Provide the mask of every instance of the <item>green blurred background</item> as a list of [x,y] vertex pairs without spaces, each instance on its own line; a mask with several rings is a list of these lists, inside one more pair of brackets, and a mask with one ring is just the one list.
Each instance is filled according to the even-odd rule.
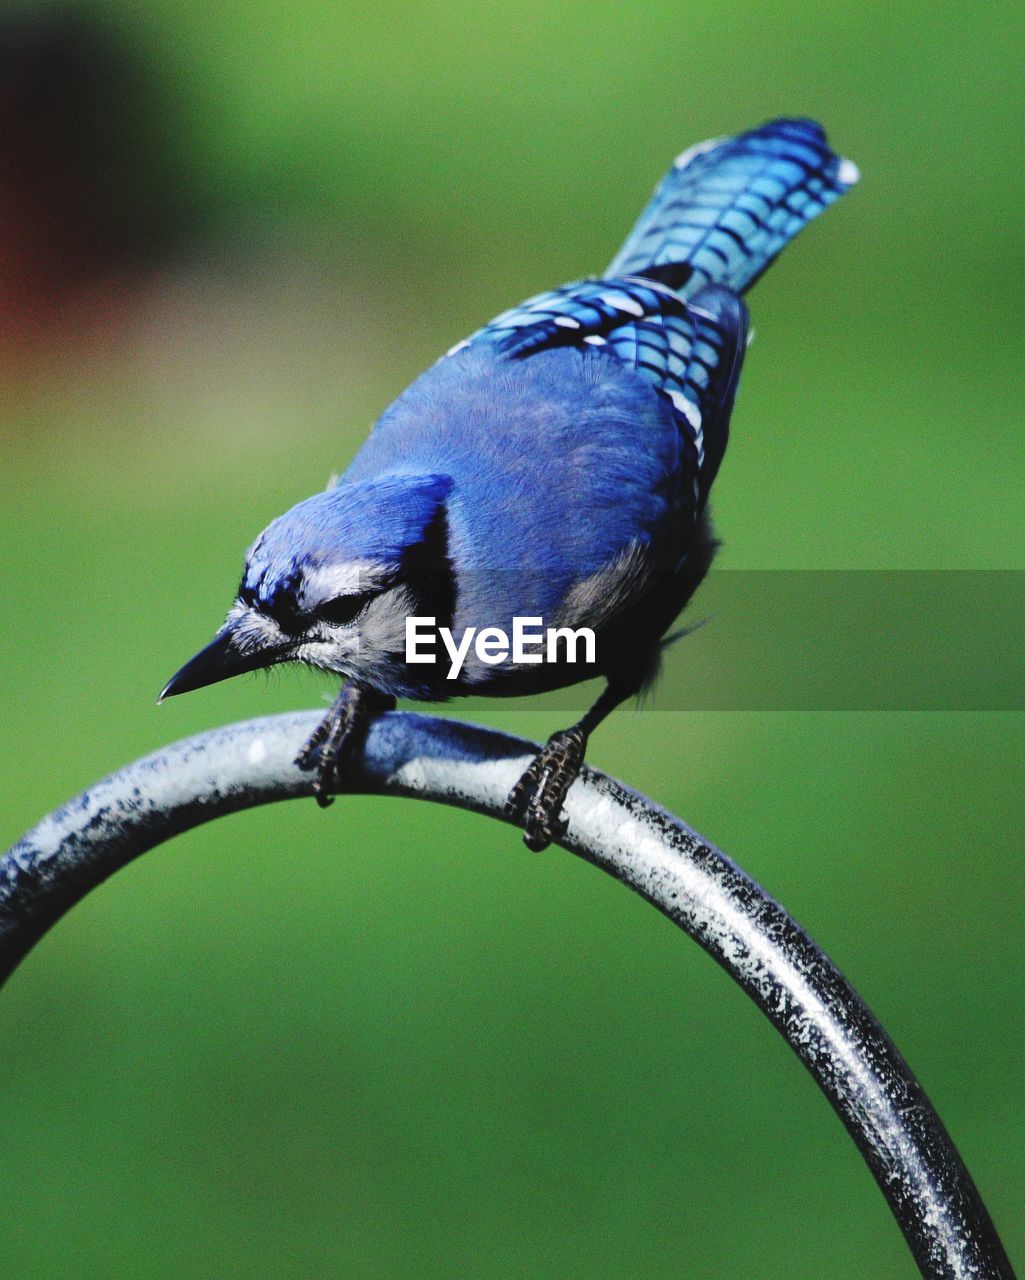
[[[101,774],[168,741],[223,722],[321,701],[330,685],[302,672],[227,684],[156,709],[155,692],[223,617],[249,540],[266,521],[343,467],[379,410],[438,353],[513,301],[604,266],[671,157],[685,145],[784,113],[814,114],[865,174],[862,186],[807,231],[752,295],[756,331],[715,503],[725,565],[741,568],[1022,568],[1021,73],[1018,5],[761,3],[507,6],[127,0],[104,7],[7,5],[0,21],[0,218],[4,635],[3,844]],[[510,829],[437,808],[351,798],[328,812],[298,802],[222,821],[153,852],[90,897],[35,950],[0,999],[1,1273],[12,1280],[89,1277],[909,1277],[916,1272],[871,1177],[817,1090],[765,1020],[698,949],[625,889],[558,851],[529,855]],[[850,976],[918,1072],[974,1174],[1013,1258],[1025,1258],[1022,817],[1025,717],[1008,713],[688,713],[624,707],[594,739],[590,758],[693,822],[777,894]],[[537,738],[560,726],[539,704],[473,704],[456,712]]]

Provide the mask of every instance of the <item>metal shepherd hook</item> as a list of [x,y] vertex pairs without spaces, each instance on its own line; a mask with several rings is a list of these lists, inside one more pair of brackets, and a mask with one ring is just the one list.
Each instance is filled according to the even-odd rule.
[[[934,1110],[900,1054],[847,981],[780,905],[727,857],[679,820],[611,778],[586,768],[566,799],[568,826],[558,843],[633,888],[700,944],[743,988],[787,1040],[839,1115],[871,1169],[926,1280],[1013,1280],[1013,1271],[970,1176]],[[296,752],[319,719],[308,711],[240,723],[173,744],[114,773],[42,821],[0,859],[0,981],[4,980],[39,937],[79,899],[134,857],[183,831],[217,817],[268,802],[309,795],[310,777],[295,764]],[[411,714],[389,713],[375,719],[346,790],[427,799],[503,819],[510,788],[536,752],[536,745],[470,725]]]

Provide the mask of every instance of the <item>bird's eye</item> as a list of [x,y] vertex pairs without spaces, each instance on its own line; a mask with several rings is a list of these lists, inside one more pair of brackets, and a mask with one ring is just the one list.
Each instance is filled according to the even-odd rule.
[[370,602],[371,594],[360,594],[339,596],[325,602],[316,608],[315,614],[318,619],[336,625],[344,625],[352,622],[361,614]]

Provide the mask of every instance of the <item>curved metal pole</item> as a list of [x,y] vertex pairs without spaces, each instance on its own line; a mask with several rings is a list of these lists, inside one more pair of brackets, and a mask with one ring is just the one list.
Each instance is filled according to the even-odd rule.
[[[871,1168],[927,1280],[1013,1280],[1013,1272],[968,1172],[910,1069],[850,985],[783,908],[728,858],[681,822],[614,780],[588,769],[570,791],[565,847],[633,888],[695,939],[742,987],[780,1031],[833,1105]],[[202,822],[258,804],[309,794],[309,779],[292,761],[320,715],[309,711],[236,724],[171,745],[108,777],[43,820],[0,860],[0,983],[5,979],[31,946],[73,903],[138,854]],[[504,800],[535,746],[473,725],[395,712],[373,722],[352,791],[419,797],[502,818]]]

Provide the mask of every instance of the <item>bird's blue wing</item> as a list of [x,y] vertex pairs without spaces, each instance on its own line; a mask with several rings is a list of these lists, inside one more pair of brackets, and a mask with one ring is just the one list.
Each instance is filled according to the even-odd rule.
[[807,119],[776,120],[736,137],[710,140],[686,150],[663,180],[607,271],[609,275],[640,275],[663,281],[689,297],[711,282],[740,293],[750,287],[792,237],[858,180],[857,166],[833,153],[821,125]]
[[602,353],[652,384],[670,402],[681,436],[686,471],[691,475],[695,514],[704,504],[726,447],[729,418],[746,344],[746,309],[742,301],[726,288],[708,287],[686,302],[668,287],[636,277],[581,281],[537,296],[502,314],[448,354],[472,344],[489,344],[506,358],[521,359],[545,350],[567,347]]

